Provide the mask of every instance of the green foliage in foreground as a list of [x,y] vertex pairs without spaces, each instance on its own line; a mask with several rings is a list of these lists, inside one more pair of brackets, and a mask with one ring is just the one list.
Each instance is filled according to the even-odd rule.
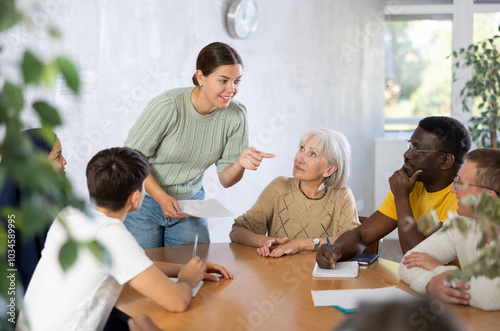
[[[16,235],[15,230],[27,238],[48,228],[62,208],[70,205],[84,210],[84,202],[75,196],[70,182],[65,176],[55,171],[46,155],[36,152],[30,140],[20,133],[24,128],[21,118],[22,112],[31,111],[38,115],[40,126],[49,138],[48,132],[61,125],[62,120],[56,107],[42,97],[27,104],[26,91],[40,90],[52,86],[58,75],[62,76],[67,86],[77,95],[80,89],[79,73],[70,59],[60,55],[50,59],[43,59],[32,50],[25,48],[14,65],[21,79],[16,80],[5,76],[5,71],[0,65],[0,128],[3,135],[0,144],[0,153],[2,160],[0,167],[0,189],[4,186],[7,178],[12,179],[23,192],[23,200],[18,209],[6,208],[0,211],[6,223],[0,226],[0,302],[7,302],[7,313],[0,316],[0,330],[14,329],[14,321],[19,315],[23,290],[16,276],[11,276],[16,264],[15,247],[22,243]],[[98,260],[106,261],[106,253],[100,244],[94,241],[87,243],[76,242],[68,232],[68,241],[63,246],[59,255],[61,265],[65,271],[77,260],[79,248],[88,248]],[[16,0],[1,0],[0,5],[0,38],[5,37],[8,31],[14,27],[27,26],[32,27],[31,20],[16,9]],[[46,33],[53,37],[57,37],[61,34],[51,26]],[[0,52],[9,50],[0,48]]]
[[[460,280],[468,283],[472,277],[484,276],[491,279],[496,277],[500,277],[500,197],[493,197],[484,191],[480,196],[476,197],[470,195],[463,198],[460,202],[466,205],[470,205],[472,210],[478,217],[477,221],[481,230],[482,235],[477,247],[481,252],[477,260],[473,263],[466,266],[462,266],[462,270],[454,270],[448,280]],[[458,228],[465,238],[468,234],[468,230],[467,219],[457,215],[455,222],[443,225],[443,230],[446,231],[454,227]],[[438,220],[430,214],[419,218],[417,221],[419,228],[426,228],[435,229]],[[487,244],[488,238],[493,242]]]
[[[475,215],[478,215],[478,222],[482,233],[481,238],[477,246],[481,253],[475,262],[467,266],[462,266],[462,270],[455,270],[450,278],[457,279],[467,282],[473,277],[482,276],[492,279],[496,277],[500,277],[500,242],[499,238],[500,232],[500,198],[491,196],[484,191],[477,199],[471,195],[463,198],[461,203],[471,205],[471,208]],[[467,234],[467,220],[462,217],[457,217],[455,225],[465,237]],[[444,225],[444,230],[450,229],[452,225]],[[488,238],[493,242],[487,245]]]

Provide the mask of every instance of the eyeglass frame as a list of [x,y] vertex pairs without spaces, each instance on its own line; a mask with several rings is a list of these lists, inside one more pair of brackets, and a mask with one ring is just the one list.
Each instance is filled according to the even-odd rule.
[[491,190],[500,196],[499,192],[492,188],[480,185],[472,184],[461,182],[457,181],[459,180],[459,176],[455,176],[453,180],[454,184],[454,187],[456,191],[460,190],[459,186],[461,185],[468,186],[476,187],[484,189]]
[[412,144],[411,140],[407,139],[406,140],[406,141],[408,145],[408,150],[409,148],[411,152],[422,153],[442,153],[449,154],[453,155],[454,154],[447,151],[441,150],[426,150],[418,149]]

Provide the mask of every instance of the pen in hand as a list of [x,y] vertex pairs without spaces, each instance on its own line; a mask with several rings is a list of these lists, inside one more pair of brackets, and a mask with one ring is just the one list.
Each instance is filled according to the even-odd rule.
[[[327,242],[329,249],[330,254],[333,258],[333,252],[330,240],[329,241],[329,237],[326,237]],[[331,268],[334,269],[335,269],[335,263],[332,263]]]
[[197,247],[199,234],[197,232],[195,238],[193,253],[192,256],[193,259],[196,255],[197,251]]

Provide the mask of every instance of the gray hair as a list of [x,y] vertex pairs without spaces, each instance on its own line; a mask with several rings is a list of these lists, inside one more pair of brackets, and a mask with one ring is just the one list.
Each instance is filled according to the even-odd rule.
[[325,158],[329,166],[337,166],[337,171],[335,172],[324,180],[324,186],[338,188],[346,184],[349,178],[351,158],[351,151],[349,143],[344,135],[335,131],[323,128],[309,130],[304,133],[300,139],[299,146],[305,144],[309,138],[314,137],[315,141],[313,147],[317,150],[319,154]]

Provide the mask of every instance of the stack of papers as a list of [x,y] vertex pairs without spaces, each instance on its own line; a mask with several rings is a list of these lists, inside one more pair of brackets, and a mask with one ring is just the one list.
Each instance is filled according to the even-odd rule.
[[336,290],[312,291],[311,292],[314,304],[314,306],[333,306],[344,312],[352,312],[356,310],[362,302],[369,302],[378,303],[396,300],[405,300],[414,298],[414,296],[393,286],[391,287],[373,289],[358,289]]
[[190,216],[210,218],[227,217],[235,215],[223,206],[222,204],[215,199],[209,199],[205,200],[179,200],[178,202],[182,212],[178,213]]
[[358,276],[359,266],[358,261],[348,261],[344,262],[340,262],[336,263],[336,269],[324,269],[319,267],[317,262],[314,269],[312,275],[316,277],[333,277],[350,278],[354,278]]

